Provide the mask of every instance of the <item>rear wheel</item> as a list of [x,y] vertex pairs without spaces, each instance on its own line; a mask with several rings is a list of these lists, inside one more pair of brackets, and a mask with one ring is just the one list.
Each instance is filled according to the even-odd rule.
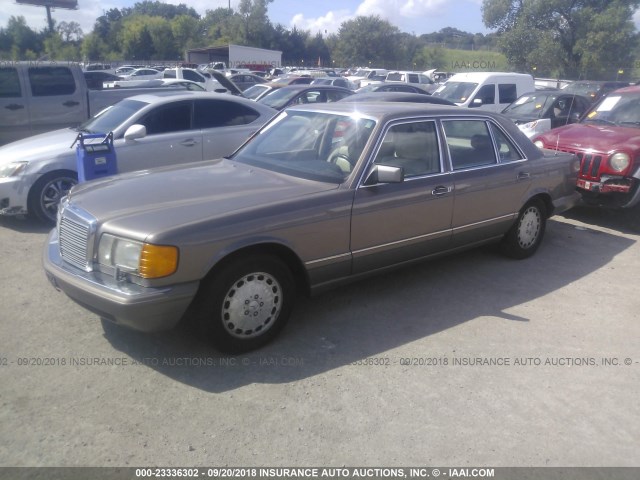
[[40,220],[47,223],[51,224],[55,223],[59,202],[69,191],[72,187],[78,183],[77,174],[72,171],[62,170],[48,173],[39,178],[30,189],[28,200],[28,212]]
[[516,222],[505,236],[502,242],[502,249],[505,254],[513,258],[520,259],[528,258],[535,253],[542,241],[546,226],[546,211],[542,201],[535,199],[527,203],[520,212]]
[[291,312],[295,291],[293,277],[288,267],[277,258],[264,255],[250,255],[230,262],[204,280],[195,303],[195,316],[199,326],[219,350],[229,353],[240,353],[259,348],[273,339],[284,327]]

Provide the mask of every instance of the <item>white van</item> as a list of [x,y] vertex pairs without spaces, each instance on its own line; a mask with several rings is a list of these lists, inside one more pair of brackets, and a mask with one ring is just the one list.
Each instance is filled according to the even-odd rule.
[[433,93],[433,96],[443,98],[463,107],[477,108],[494,112],[500,112],[523,94],[534,91],[535,87],[533,77],[528,74],[497,72],[474,72],[455,74]]

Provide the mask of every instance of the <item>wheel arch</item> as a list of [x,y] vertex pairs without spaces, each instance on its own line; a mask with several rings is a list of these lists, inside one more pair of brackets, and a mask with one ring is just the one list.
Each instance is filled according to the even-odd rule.
[[307,296],[310,292],[310,283],[308,274],[301,259],[291,248],[281,243],[273,241],[266,241],[264,242],[243,246],[226,253],[222,256],[214,261],[204,276],[203,280],[215,275],[217,271],[239,258],[246,257],[252,255],[265,255],[277,258],[285,264],[290,270],[293,276],[297,288],[301,288]]
[[552,198],[549,192],[545,191],[540,191],[536,192],[533,192],[526,200],[523,204],[523,207],[532,201],[540,201],[544,205],[545,211],[545,215],[547,219],[553,215],[554,207]]

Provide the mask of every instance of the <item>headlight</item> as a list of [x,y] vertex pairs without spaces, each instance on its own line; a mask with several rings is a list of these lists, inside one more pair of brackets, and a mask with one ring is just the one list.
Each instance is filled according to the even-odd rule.
[[542,149],[543,147],[544,149],[544,143],[540,140],[536,140],[534,143],[535,146]]
[[25,169],[29,162],[12,162],[7,164],[0,166],[0,178],[3,178],[15,176],[21,173]]
[[159,246],[122,238],[109,234],[102,234],[98,249],[98,262],[103,265],[115,268],[145,278],[161,278],[172,274],[177,270],[178,258],[178,248],[173,246]]
[[519,126],[522,129],[534,129],[537,125],[538,121],[536,120],[537,121],[528,122]]
[[624,153],[616,153],[609,158],[609,163],[612,169],[617,172],[621,172],[628,168],[630,162],[630,158],[628,154]]

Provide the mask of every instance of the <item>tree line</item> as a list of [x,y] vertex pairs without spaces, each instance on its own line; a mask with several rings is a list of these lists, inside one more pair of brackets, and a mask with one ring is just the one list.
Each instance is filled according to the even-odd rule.
[[[112,8],[96,19],[92,31],[85,34],[77,22],[62,22],[55,24],[54,30],[33,31],[22,17],[11,17],[6,27],[0,28],[0,59],[29,60],[41,59],[87,61],[182,61],[188,49],[229,43],[283,51],[283,64],[293,65],[354,66],[354,65],[412,69],[444,68],[444,48],[502,51],[512,69],[544,75],[577,78],[610,78],[611,71],[635,65],[638,54],[638,34],[631,18],[640,0],[484,0],[482,8],[484,25],[497,31],[489,34],[474,34],[449,27],[434,33],[415,35],[404,32],[378,16],[358,17],[342,23],[336,33],[313,32],[271,23],[267,7],[274,0],[241,0],[237,9],[220,8],[206,11],[202,17],[191,7],[146,0],[127,8]],[[621,75],[630,75],[632,67]]]

